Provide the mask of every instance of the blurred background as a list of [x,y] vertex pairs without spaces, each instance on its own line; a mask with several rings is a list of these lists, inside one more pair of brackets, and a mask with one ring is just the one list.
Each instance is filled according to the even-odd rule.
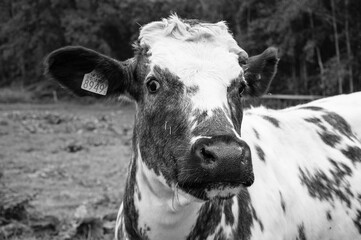
[[131,45],[138,37],[139,28],[146,23],[167,17],[172,13],[177,13],[179,17],[214,22],[225,20],[240,46],[251,55],[259,54],[271,45],[279,48],[281,58],[277,74],[271,86],[271,95],[245,103],[255,105],[261,104],[275,108],[281,108],[323,97],[361,90],[361,0],[101,0],[0,0],[0,240],[44,239],[113,239],[114,222],[123,195],[128,163],[131,156],[131,142],[134,117],[134,105],[108,101],[97,102],[93,99],[75,98],[52,81],[44,79],[42,63],[46,55],[57,48],[69,45],[81,45],[121,60],[132,57],[133,53]]
[[360,75],[361,51],[361,1],[357,0],[159,0],[106,0],[102,1],[90,0],[0,0],[0,87],[33,92],[34,97],[46,96],[51,88],[42,75],[42,62],[44,57],[54,49],[68,45],[81,45],[104,53],[120,60],[133,56],[131,44],[138,38],[139,28],[146,23],[166,17],[172,12],[176,13],[182,18],[194,18],[213,22],[224,20],[228,22],[229,27],[240,46],[251,55],[258,54],[269,46],[279,47],[281,59],[277,76],[270,90],[275,94],[296,94],[325,96],[353,92],[361,89]]

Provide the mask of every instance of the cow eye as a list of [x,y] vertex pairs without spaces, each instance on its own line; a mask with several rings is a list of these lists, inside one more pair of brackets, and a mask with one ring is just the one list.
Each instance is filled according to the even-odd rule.
[[244,82],[242,82],[239,88],[239,94],[241,97],[243,93],[246,88],[246,83]]
[[149,92],[151,93],[155,93],[159,90],[160,86],[160,84],[155,78],[151,78],[147,83],[147,85],[146,83]]

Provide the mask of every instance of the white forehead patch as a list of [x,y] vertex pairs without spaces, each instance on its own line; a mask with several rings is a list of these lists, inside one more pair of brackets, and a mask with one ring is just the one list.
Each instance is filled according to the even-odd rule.
[[221,107],[222,109],[227,103],[227,88],[234,79],[238,78],[243,71],[238,62],[238,55],[245,51],[237,45],[224,22],[219,22],[214,24],[202,23],[191,25],[182,21],[176,16],[173,15],[167,19],[163,19],[163,21],[153,22],[142,27],[139,38],[141,46],[149,46],[150,64],[151,69],[157,66],[168,70],[179,77],[184,84],[189,87],[194,86],[198,86],[198,92],[191,98],[195,109],[209,110]]

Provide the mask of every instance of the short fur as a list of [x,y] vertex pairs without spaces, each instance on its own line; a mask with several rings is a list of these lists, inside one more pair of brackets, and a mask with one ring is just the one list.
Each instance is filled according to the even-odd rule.
[[94,95],[80,88],[83,75],[94,70],[109,83],[109,95],[127,94],[137,102],[137,110],[133,138],[133,152],[123,202],[120,208],[116,225],[116,238],[121,239],[270,239],[361,239],[361,144],[360,139],[361,93],[325,99],[308,104],[279,111],[257,108],[243,111],[241,104],[242,96],[258,96],[266,92],[275,74],[278,60],[276,49],[270,48],[261,54],[247,59],[247,54],[237,45],[224,22],[213,24],[181,20],[176,15],[169,18],[148,24],[142,27],[133,58],[123,62],[119,62],[88,49],[77,47],[67,47],[51,53],[46,61],[47,74],[78,95]]

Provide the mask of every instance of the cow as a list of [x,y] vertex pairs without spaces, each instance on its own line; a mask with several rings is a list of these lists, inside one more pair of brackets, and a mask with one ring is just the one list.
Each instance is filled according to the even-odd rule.
[[137,104],[132,144],[133,151],[123,199],[116,224],[116,239],[266,239],[319,239],[361,239],[361,93],[332,97],[281,110],[272,110],[261,107],[242,110],[243,99],[260,96],[266,92],[276,72],[278,60],[277,49],[270,47],[259,55],[250,57],[237,43],[224,22],[206,23],[195,20],[184,20],[172,14],[169,18],[144,25],[134,46],[134,57],[124,61],[119,61],[83,47],[65,47],[54,51],[45,60],[45,74],[79,96],[112,97],[127,96]]

